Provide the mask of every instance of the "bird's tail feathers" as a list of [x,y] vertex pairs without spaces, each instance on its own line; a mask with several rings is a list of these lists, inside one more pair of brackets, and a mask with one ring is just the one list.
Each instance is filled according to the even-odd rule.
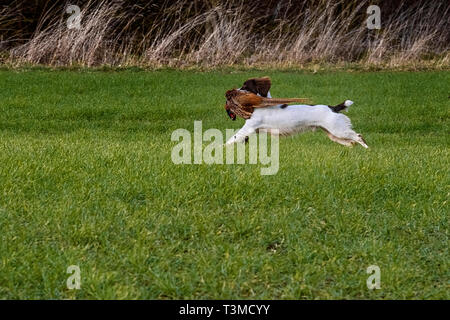
[[307,98],[262,98],[260,103],[252,106],[256,108],[261,107],[265,107],[278,105],[283,104],[288,104],[296,102],[303,103],[308,103],[311,101]]

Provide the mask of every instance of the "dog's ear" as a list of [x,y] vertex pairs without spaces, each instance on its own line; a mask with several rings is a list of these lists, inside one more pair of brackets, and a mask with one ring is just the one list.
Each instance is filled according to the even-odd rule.
[[254,78],[246,80],[241,88],[243,90],[245,90],[251,92],[255,94],[258,94],[263,97],[267,97],[269,91],[271,86],[271,81],[269,77],[264,77],[262,78]]
[[263,97],[267,97],[269,91],[271,87],[271,81],[269,77],[262,77],[264,78],[259,78],[255,79],[257,90],[259,95],[260,95]]
[[250,79],[246,80],[241,88],[243,90],[248,91],[255,94],[259,94],[258,93],[257,87],[255,79]]

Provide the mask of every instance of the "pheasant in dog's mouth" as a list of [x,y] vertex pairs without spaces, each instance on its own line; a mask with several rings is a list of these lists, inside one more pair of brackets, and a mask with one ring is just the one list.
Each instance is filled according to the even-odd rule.
[[232,120],[236,120],[236,115],[241,117],[249,120],[255,108],[260,108],[279,105],[285,105],[296,102],[307,103],[310,101],[306,98],[268,98],[262,97],[253,93],[240,90],[237,89],[227,90],[225,96],[227,100],[226,103],[225,108],[228,114]]

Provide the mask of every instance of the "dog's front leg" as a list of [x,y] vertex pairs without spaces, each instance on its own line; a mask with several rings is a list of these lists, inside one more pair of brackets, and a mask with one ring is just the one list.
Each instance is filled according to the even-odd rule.
[[246,122],[243,127],[230,138],[226,143],[226,145],[229,145],[238,142],[244,142],[249,135],[255,132],[256,128],[251,124],[252,123]]

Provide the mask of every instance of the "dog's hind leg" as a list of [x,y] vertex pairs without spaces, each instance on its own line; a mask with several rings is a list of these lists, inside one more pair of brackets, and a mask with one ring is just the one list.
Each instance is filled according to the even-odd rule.
[[350,139],[348,139],[340,138],[334,135],[326,129],[324,128],[322,128],[330,139],[331,140],[342,145],[350,147],[354,145],[356,142]]
[[342,114],[337,113],[333,113],[333,117],[326,122],[322,127],[326,132],[331,140],[346,146],[351,146],[357,142],[365,148],[369,148],[367,144],[360,134],[356,133],[351,127],[351,123],[349,118]]
[[365,148],[369,148],[366,142],[363,138],[361,134],[357,134],[357,138],[353,141],[355,141],[361,145]]
[[331,140],[342,145],[350,147],[355,143],[353,140],[347,139],[339,138],[335,136],[328,131],[324,129],[324,130],[327,134],[330,139]]
[[367,144],[363,138],[362,135],[357,133],[352,130],[351,131],[346,133],[345,137],[338,137],[327,131],[327,135],[331,140],[343,145],[348,146],[352,146],[357,143],[358,143],[365,148],[369,148]]

